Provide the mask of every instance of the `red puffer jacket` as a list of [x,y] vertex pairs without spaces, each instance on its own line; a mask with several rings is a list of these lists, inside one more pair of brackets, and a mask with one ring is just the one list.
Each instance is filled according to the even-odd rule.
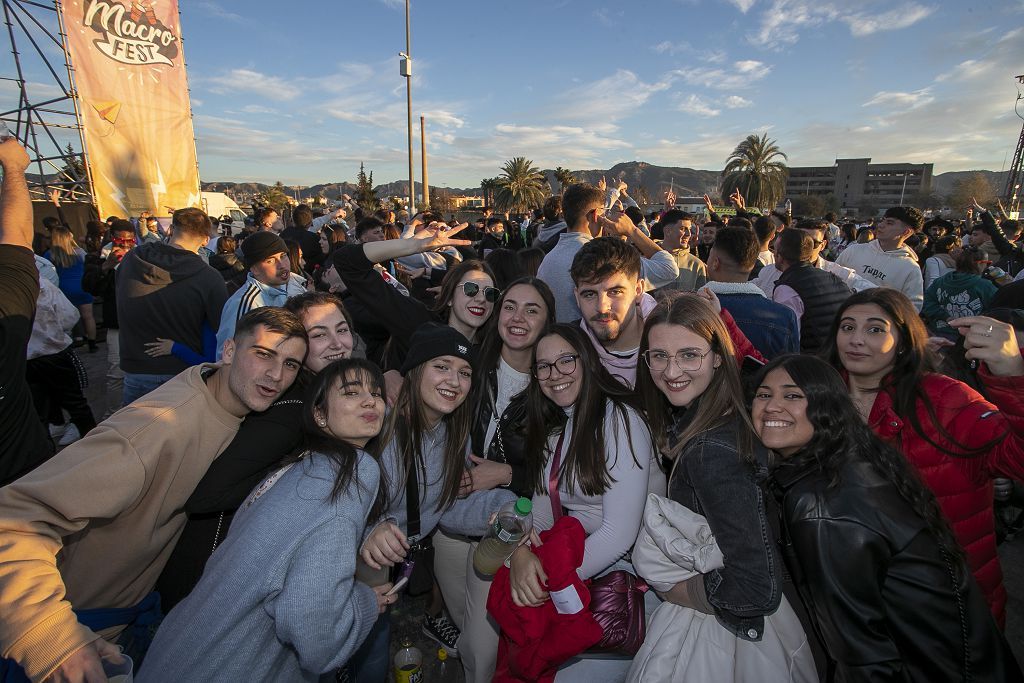
[[1005,624],[1006,593],[996,549],[993,509],[993,477],[1024,479],[1024,392],[1014,387],[1022,378],[991,376],[983,366],[979,374],[994,404],[963,383],[941,374],[930,374],[923,380],[922,391],[929,399],[937,421],[959,446],[942,436],[923,401],[917,402],[917,418],[927,439],[957,454],[991,444],[981,452],[963,456],[951,455],[935,447],[894,411],[891,391],[883,391],[876,397],[868,423],[877,435],[899,449],[916,468],[935,495],[957,538],[965,550],[971,571],[983,591],[1000,628]]

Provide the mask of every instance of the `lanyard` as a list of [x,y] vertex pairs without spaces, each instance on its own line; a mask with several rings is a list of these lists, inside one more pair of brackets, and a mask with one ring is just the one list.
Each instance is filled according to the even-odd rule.
[[552,461],[548,479],[548,491],[553,513],[553,521],[558,521],[563,514],[560,502],[559,489],[559,477],[561,462],[562,447],[565,435],[564,429],[559,437]]

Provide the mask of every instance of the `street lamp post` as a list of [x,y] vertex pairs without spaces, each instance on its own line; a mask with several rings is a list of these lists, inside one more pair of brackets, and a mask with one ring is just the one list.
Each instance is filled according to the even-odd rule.
[[411,100],[411,79],[412,75],[410,8],[410,0],[405,0],[406,30],[406,43],[405,52],[400,52],[400,73],[406,79],[407,91],[407,115],[408,149],[409,200],[409,207],[410,219],[415,213],[414,163],[413,156],[413,124]]

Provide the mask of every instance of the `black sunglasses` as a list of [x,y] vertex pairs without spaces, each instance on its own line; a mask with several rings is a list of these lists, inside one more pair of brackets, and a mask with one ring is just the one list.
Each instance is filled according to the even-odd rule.
[[[476,297],[480,290],[480,284],[473,282],[463,282],[462,288],[465,295],[470,298]],[[501,294],[500,290],[491,286],[487,286],[483,288],[485,298],[487,302],[492,303],[497,302]]]

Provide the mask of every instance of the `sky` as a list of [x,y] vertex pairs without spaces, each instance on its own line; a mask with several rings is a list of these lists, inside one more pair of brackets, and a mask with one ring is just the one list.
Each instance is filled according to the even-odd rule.
[[[641,0],[628,4],[589,0],[501,1],[411,0],[416,181],[420,181],[418,117],[426,116],[431,186],[470,187],[498,174],[505,159],[524,155],[541,168],[596,169],[624,161],[718,170],[737,143],[750,133],[767,133],[796,165],[829,165],[838,157],[871,157],[876,162],[934,162],[936,172],[982,168],[999,171],[1009,165],[1022,123],[1013,110],[1024,68],[1024,0]],[[377,183],[407,178],[405,81],[399,74],[399,51],[406,49],[403,0],[343,0],[334,2],[249,0],[181,0],[180,7],[202,181],[282,181],[288,185],[354,180],[362,161]]]

